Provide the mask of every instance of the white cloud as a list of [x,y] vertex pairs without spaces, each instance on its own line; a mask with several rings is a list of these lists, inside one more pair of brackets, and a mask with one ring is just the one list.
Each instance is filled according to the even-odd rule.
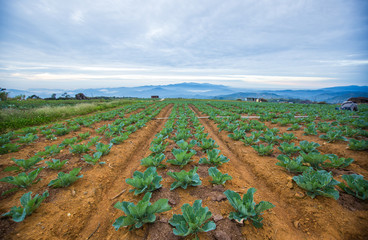
[[366,17],[368,2],[355,0],[349,1],[290,0],[228,1],[211,0],[203,1],[150,0],[143,2],[139,1],[97,0],[92,2],[84,0],[47,1],[35,0],[31,2],[15,0],[6,2],[0,10],[0,14],[8,18],[0,24],[0,74],[2,83],[20,87],[50,84],[78,88],[82,86],[102,86],[135,85],[173,83],[184,81],[250,85],[255,87],[274,86],[299,88],[318,86],[325,86],[349,81],[349,84],[366,84],[368,51],[366,43],[368,32]]

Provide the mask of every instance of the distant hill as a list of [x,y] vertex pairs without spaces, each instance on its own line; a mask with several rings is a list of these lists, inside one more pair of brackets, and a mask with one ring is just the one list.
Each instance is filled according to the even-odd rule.
[[50,97],[54,92],[58,97],[66,91],[71,97],[78,93],[83,93],[89,97],[105,96],[110,97],[130,97],[149,98],[153,95],[157,95],[162,98],[187,98],[210,99],[221,99],[234,100],[240,98],[253,97],[269,99],[281,99],[298,99],[314,101],[325,101],[331,103],[339,103],[351,97],[368,97],[368,86],[357,86],[355,85],[339,87],[325,88],[314,90],[258,90],[252,89],[232,88],[227,86],[204,83],[197,83],[190,82],[185,83],[162,85],[150,85],[135,87],[102,88],[69,90],[65,89],[31,89],[27,90],[7,89],[11,97],[22,94],[29,96],[34,94],[43,98]]

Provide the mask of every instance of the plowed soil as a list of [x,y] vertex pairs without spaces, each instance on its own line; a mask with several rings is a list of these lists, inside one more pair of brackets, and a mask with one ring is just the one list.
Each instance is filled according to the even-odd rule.
[[[33,214],[20,223],[15,223],[8,218],[0,218],[0,238],[5,239],[150,239],[183,239],[174,235],[171,226],[167,223],[173,214],[181,214],[181,206],[185,203],[193,204],[196,199],[202,199],[202,206],[207,206],[213,215],[212,219],[216,224],[216,230],[199,234],[200,239],[368,239],[368,204],[342,192],[338,201],[329,198],[319,197],[312,199],[292,181],[292,175],[276,165],[277,150],[274,156],[261,157],[251,148],[238,141],[234,141],[228,137],[226,132],[219,132],[213,121],[206,119],[199,119],[209,136],[215,140],[222,154],[231,160],[218,168],[221,172],[230,174],[233,178],[223,186],[214,186],[209,181],[208,170],[209,166],[198,164],[199,159],[206,156],[198,146],[193,147],[197,152],[192,162],[183,168],[187,171],[199,165],[198,173],[202,181],[202,185],[195,187],[189,187],[185,190],[180,188],[169,191],[173,179],[166,175],[167,171],[181,171],[179,167],[170,165],[165,169],[158,169],[158,174],[163,177],[162,188],[153,192],[151,202],[168,197],[172,210],[158,214],[158,220],[152,224],[147,224],[141,229],[130,231],[126,228],[120,228],[117,232],[111,224],[124,213],[112,206],[118,201],[128,201],[137,203],[143,195],[135,196],[129,192],[131,186],[125,183],[125,178],[131,178],[134,171],[145,171],[146,167],[140,165],[140,160],[150,154],[149,146],[156,133],[162,130],[166,120],[152,120],[141,129],[130,135],[128,140],[113,147],[109,155],[102,157],[106,165],[87,165],[66,150],[65,156],[74,160],[63,171],[67,172],[76,167],[83,167],[81,172],[84,176],[69,187],[60,189],[51,189],[46,186],[58,173],[45,169],[41,173],[42,180],[25,191],[20,191],[0,198],[0,212],[5,213],[13,206],[19,206],[19,199],[25,192],[41,193],[48,188],[50,195]],[[223,193],[227,188],[244,195],[250,187],[256,187],[255,202],[268,201],[273,203],[276,207],[264,213],[263,228],[257,229],[247,221],[242,224],[229,220],[227,215],[234,210]],[[341,157],[353,157],[356,161],[346,169],[334,171],[334,175],[338,181],[340,176],[350,170],[368,177],[367,154],[346,150],[346,145],[332,144],[324,144],[318,139],[311,139],[322,144],[321,153],[334,153]],[[48,143],[39,142],[28,147],[22,152],[7,154],[0,157],[1,168],[11,165],[10,157],[25,158],[44,148]],[[175,144],[173,140],[169,140],[170,145],[165,150],[166,159],[172,158],[171,151]],[[168,117],[172,108],[172,104],[163,109],[157,117]],[[300,140],[312,141],[307,136],[297,135]],[[203,115],[193,106],[191,107],[198,116]],[[10,187],[6,184],[1,183],[2,190]],[[10,174],[1,172],[1,178]]]

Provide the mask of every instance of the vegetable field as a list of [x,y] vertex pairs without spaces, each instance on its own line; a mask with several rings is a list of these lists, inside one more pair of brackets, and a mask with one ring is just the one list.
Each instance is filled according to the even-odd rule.
[[136,102],[108,111],[37,127],[30,127],[0,135],[0,193],[0,239],[257,239],[368,239],[368,107],[359,105],[359,112],[340,111],[329,105],[316,105],[206,101],[166,100],[159,102]]

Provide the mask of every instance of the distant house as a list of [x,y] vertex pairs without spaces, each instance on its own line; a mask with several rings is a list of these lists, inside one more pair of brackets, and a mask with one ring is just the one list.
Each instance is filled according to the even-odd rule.
[[267,102],[267,100],[263,98],[253,98],[250,97],[246,98],[246,101],[259,102]]
[[158,99],[160,97],[156,95],[152,95],[151,98],[154,99]]
[[347,100],[350,101],[357,103],[368,103],[368,98],[364,97],[354,97]]

